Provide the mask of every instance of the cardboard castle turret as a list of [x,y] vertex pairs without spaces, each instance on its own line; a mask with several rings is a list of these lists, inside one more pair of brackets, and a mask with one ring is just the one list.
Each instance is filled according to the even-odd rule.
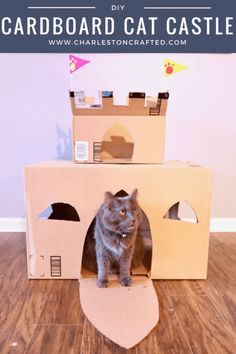
[[[151,279],[205,279],[207,274],[210,208],[211,174],[208,168],[184,162],[115,164],[87,163],[75,164],[71,162],[54,161],[26,166],[25,176],[27,227],[27,245],[28,275],[30,279],[79,279],[81,304],[84,312],[94,326],[113,341],[126,348],[132,347],[145,337],[156,324],[159,318],[157,297]],[[130,193],[134,188],[138,188],[138,200],[144,216],[140,231],[145,247],[145,256],[142,266],[132,269],[133,284],[131,288],[121,287],[115,275],[111,276],[111,281],[107,289],[96,288],[96,275],[82,267],[83,249],[87,232],[104,197],[104,192],[108,190],[114,193]],[[97,118],[96,127],[106,119],[94,108],[79,108],[81,131],[86,127],[86,120],[92,117]],[[193,218],[181,220],[178,207],[184,202],[192,212]],[[125,116],[127,120],[138,119],[142,116],[135,117]],[[73,110],[74,120],[78,117]],[[87,116],[90,109],[93,114]],[[150,123],[149,117],[145,125]]]
[[165,133],[167,104],[169,96],[169,92],[159,93],[157,97],[145,97],[145,93],[130,92],[128,97],[126,106],[122,106],[114,105],[113,98],[113,93],[110,91],[104,91],[100,93],[100,97],[98,104],[94,104],[95,99],[90,97],[86,98],[82,90],[78,93],[71,92],[70,97],[73,116],[73,156],[75,162],[131,163],[162,163],[164,159]]

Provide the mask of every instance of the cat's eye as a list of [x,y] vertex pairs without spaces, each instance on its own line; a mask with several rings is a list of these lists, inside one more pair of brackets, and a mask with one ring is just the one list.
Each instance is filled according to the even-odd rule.
[[126,210],[120,210],[120,214],[123,216],[127,214]]

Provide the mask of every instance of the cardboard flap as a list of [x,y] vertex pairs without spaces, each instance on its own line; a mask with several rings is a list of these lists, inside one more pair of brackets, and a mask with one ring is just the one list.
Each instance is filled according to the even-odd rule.
[[153,328],[157,324],[159,317],[159,309],[157,296],[151,279],[144,277],[133,277],[133,283],[131,287],[122,287],[117,280],[110,280],[108,288],[97,288],[95,278],[84,278],[80,280],[80,299],[82,308],[89,321],[102,333],[111,340],[121,346],[128,349],[134,346],[142,340]]

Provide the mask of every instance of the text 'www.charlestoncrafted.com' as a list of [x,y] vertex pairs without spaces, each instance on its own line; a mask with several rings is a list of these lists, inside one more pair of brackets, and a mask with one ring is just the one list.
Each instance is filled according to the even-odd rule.
[[177,39],[166,40],[162,39],[144,39],[146,40],[132,39],[127,40],[119,39],[112,39],[94,40],[96,39],[88,40],[83,40],[77,39],[73,40],[63,39],[49,39],[48,42],[50,46],[110,46],[147,46],[186,46],[187,44],[187,40]]

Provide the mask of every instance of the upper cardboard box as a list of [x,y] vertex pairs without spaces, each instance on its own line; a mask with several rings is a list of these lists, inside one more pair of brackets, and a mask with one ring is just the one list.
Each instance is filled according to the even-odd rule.
[[73,115],[73,156],[75,162],[130,163],[163,163],[164,157],[166,114],[167,104],[169,96],[169,92],[159,93],[157,97],[146,97],[145,93],[141,92],[130,92],[127,98],[127,106],[122,106],[114,105],[113,98],[113,92],[109,91],[104,91],[100,93],[96,103],[94,98],[85,96],[84,91],[70,93],[71,104]]

